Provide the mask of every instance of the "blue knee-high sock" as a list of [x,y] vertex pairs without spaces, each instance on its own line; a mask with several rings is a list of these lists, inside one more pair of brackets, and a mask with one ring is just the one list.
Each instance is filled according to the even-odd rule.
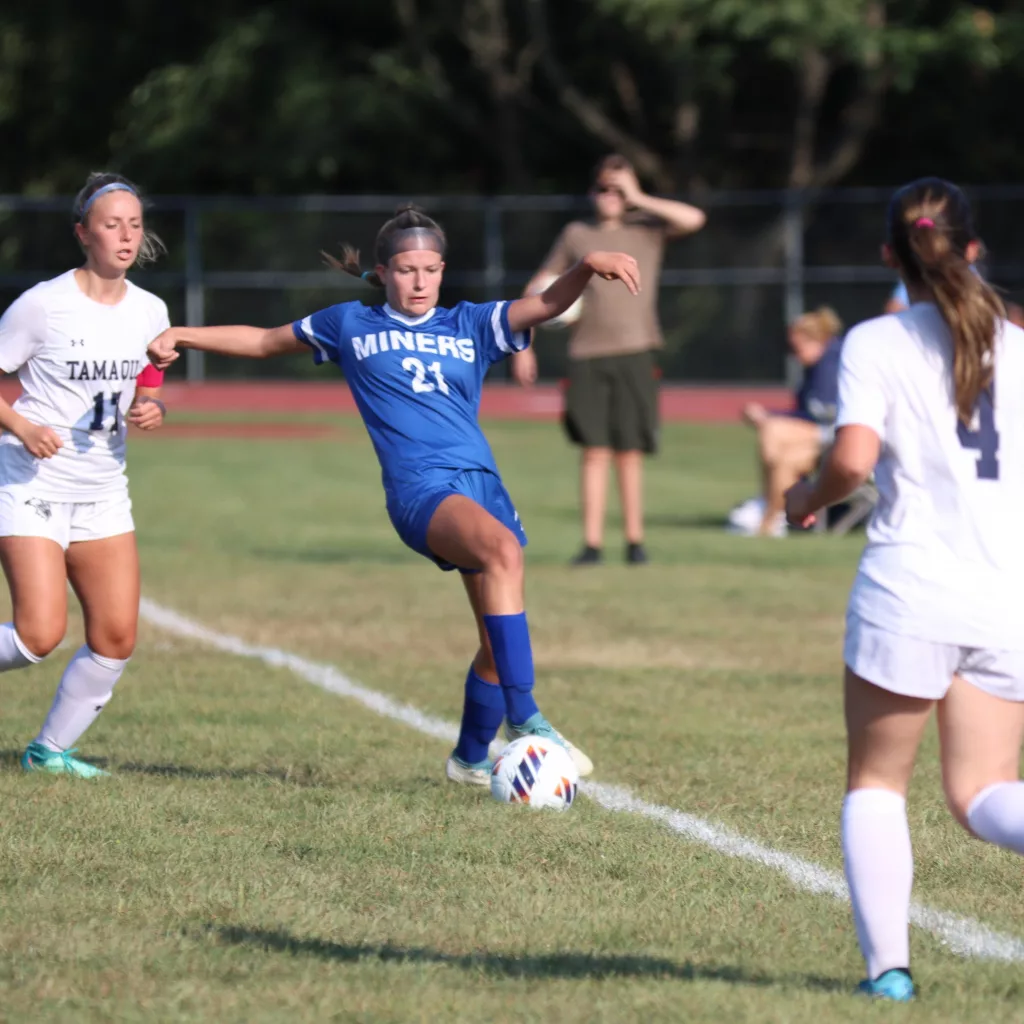
[[482,679],[471,665],[466,680],[464,706],[458,742],[454,752],[455,756],[468,764],[476,764],[487,758],[489,745],[496,735],[505,713],[505,702],[501,686],[489,683]]
[[484,624],[488,634],[505,702],[506,714],[511,724],[519,726],[539,711],[533,696],[534,680],[534,669],[532,649],[525,612],[514,615],[498,615],[484,616]]

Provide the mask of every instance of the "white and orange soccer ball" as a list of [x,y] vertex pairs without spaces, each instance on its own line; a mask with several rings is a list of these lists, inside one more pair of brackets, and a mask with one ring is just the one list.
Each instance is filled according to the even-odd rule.
[[578,794],[579,773],[571,757],[564,747],[552,740],[533,735],[527,735],[517,739],[504,748],[493,766],[491,777],[491,792],[495,799],[509,803],[523,803],[535,808],[549,808],[560,811],[569,810]]

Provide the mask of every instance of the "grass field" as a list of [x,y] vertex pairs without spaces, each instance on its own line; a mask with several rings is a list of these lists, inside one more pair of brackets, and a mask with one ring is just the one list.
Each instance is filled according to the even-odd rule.
[[[0,1020],[93,1021],[873,1021],[1021,1021],[1020,966],[959,958],[922,930],[912,938],[922,997],[913,1007],[875,1006],[848,995],[862,969],[847,905],[800,889],[762,865],[723,856],[644,817],[607,811],[586,799],[565,816],[512,808],[443,781],[446,745],[279,669],[144,626],[138,651],[110,706],[81,745],[84,757],[107,762],[116,777],[94,783],[20,775],[15,760],[44,714],[69,650],[30,670],[0,677]],[[577,545],[574,458],[551,425],[501,424],[489,433],[529,534],[528,588],[542,708],[595,759],[595,777],[834,870],[841,867],[837,825],[844,755],[838,682],[843,608],[861,539],[742,540],[724,535],[716,521],[752,488],[750,437],[736,428],[671,427],[649,480],[651,566],[619,565],[616,534],[607,567],[571,572],[564,564]],[[402,548],[385,517],[375,461],[358,422],[345,420],[321,440],[134,439],[131,473],[147,597],[219,632],[335,666],[365,686],[454,723],[475,635],[458,581]],[[911,797],[919,901],[1020,935],[1020,862],[960,834],[942,809],[931,734]]]

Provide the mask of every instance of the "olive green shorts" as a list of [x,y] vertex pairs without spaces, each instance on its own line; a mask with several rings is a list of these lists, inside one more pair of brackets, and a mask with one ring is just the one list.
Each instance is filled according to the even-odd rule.
[[570,360],[568,384],[563,422],[570,441],[585,447],[607,447],[617,451],[637,450],[650,454],[657,450],[659,420],[655,354],[649,351],[625,355]]

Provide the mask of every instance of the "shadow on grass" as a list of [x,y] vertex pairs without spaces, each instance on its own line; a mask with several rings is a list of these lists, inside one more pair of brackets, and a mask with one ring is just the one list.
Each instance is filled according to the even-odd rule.
[[385,963],[438,964],[502,977],[534,979],[551,978],[601,979],[618,977],[692,981],[707,980],[762,987],[788,983],[827,992],[847,991],[848,982],[832,978],[798,975],[775,977],[728,965],[720,966],[676,962],[658,957],[598,954],[570,951],[542,955],[490,953],[451,954],[427,948],[397,946],[389,944],[343,944],[315,938],[297,938],[284,931],[215,926],[209,930],[220,942],[297,956],[310,956],[325,960],[346,963],[373,960]]
[[[132,774],[203,781],[224,779],[233,780],[261,779],[306,788],[316,788],[324,785],[323,780],[317,778],[309,767],[297,770],[276,768],[201,768],[189,765],[169,764],[149,764],[133,762],[120,763],[111,762],[109,758],[88,756],[84,759],[91,764],[109,771],[113,774]],[[0,771],[21,771],[20,762],[23,749],[0,750]]]
[[237,780],[262,779],[296,786],[313,788],[323,785],[322,780],[316,778],[308,768],[297,770],[274,768],[201,768],[189,765],[167,764],[149,764],[130,762],[115,764],[111,770],[118,774],[134,774],[205,781],[226,779]]

